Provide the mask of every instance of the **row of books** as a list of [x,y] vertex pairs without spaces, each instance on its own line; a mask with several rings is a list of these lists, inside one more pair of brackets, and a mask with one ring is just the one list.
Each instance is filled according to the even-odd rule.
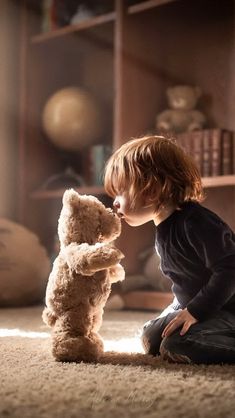
[[235,174],[235,132],[224,129],[215,128],[213,129],[208,129],[189,132],[182,133],[177,135],[177,141],[185,150],[188,153],[193,157],[201,173],[202,177],[218,176]]

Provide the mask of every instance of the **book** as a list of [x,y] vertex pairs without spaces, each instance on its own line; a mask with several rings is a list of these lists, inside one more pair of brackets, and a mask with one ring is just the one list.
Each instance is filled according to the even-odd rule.
[[57,28],[57,15],[56,4],[56,0],[43,0],[42,5],[42,31],[43,33],[46,32],[53,30]]
[[177,138],[177,143],[179,144],[181,148],[183,148],[186,153],[189,153],[190,151],[189,133],[189,132],[185,132],[183,133],[177,134],[176,140]]
[[177,135],[177,143],[183,148],[185,152],[191,156],[194,159],[199,170],[201,173],[202,167],[202,151],[203,131],[201,130],[196,130],[194,131],[182,133]]
[[175,136],[177,144],[182,148],[184,148],[183,134],[178,134]]
[[222,142],[222,175],[227,175],[232,174],[233,169],[232,164],[233,146],[232,148],[233,135],[232,131],[224,130],[223,129]]
[[197,131],[193,131],[190,133],[191,145],[191,154],[196,164],[198,169],[199,169],[200,173],[202,173],[202,157],[203,137],[203,131],[201,130],[195,130]]
[[222,174],[222,139],[223,131],[219,128],[213,128],[215,129],[211,129],[211,134],[210,132],[211,140],[210,139],[211,151],[210,156],[211,158],[211,176],[218,176]]
[[200,172],[203,177],[213,177],[215,176],[235,174],[235,132],[219,128],[213,128],[211,129],[200,130],[182,133],[177,135],[177,142],[185,151],[185,152],[193,157]]
[[101,144],[97,144],[90,147],[89,154],[89,161],[90,165],[89,169],[90,173],[90,184],[95,185],[99,185],[97,186],[103,185],[103,176],[105,165],[106,162],[111,154],[112,151],[110,146]]
[[233,132],[232,139],[232,144],[233,150],[232,155],[233,153],[232,158],[232,169],[233,167],[232,173],[235,174],[235,132]]
[[41,28],[42,32],[47,32],[51,30],[51,16],[52,0],[43,0],[42,3],[42,24]]
[[203,137],[202,156],[202,175],[203,177],[207,177],[211,176],[211,134],[210,129],[207,129],[203,131]]

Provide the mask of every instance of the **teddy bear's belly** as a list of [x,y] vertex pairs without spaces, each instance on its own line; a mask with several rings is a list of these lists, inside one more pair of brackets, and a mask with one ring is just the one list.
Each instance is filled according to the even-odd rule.
[[181,132],[185,130],[186,131],[188,127],[192,120],[192,118],[189,110],[188,112],[185,111],[177,111],[175,110],[171,115],[171,121],[174,127],[177,131],[180,130]]
[[77,274],[74,271],[71,276],[70,276],[65,279],[65,275],[63,275],[63,280],[60,284],[57,282],[54,293],[54,303],[57,309],[56,310],[60,312],[64,312],[64,310],[79,310],[79,307],[82,307],[83,313],[86,308],[87,312],[93,309],[104,305],[106,302],[111,290],[111,285],[107,278],[107,274],[105,271],[101,271],[94,274],[94,276],[84,276]]

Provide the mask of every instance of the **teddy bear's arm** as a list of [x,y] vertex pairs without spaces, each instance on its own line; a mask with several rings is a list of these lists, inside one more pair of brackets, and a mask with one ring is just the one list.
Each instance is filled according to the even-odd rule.
[[206,119],[203,113],[197,110],[193,110],[190,112],[190,116],[191,120],[190,123],[188,127],[188,131],[192,131],[198,129],[202,129],[202,128],[205,124],[206,123]]
[[54,314],[53,313],[48,307],[45,307],[42,313],[42,318],[45,324],[46,324],[51,327],[54,325],[57,319],[56,315]]
[[157,115],[156,120],[156,126],[158,129],[169,130],[171,127],[171,123],[172,111],[170,110],[166,110]]
[[80,274],[87,275],[92,275],[96,272],[108,268],[115,266],[124,256],[120,250],[113,246],[109,244],[99,244],[91,245],[84,243],[79,245],[75,243],[72,243],[66,247],[62,250],[62,254],[70,269],[75,271]]

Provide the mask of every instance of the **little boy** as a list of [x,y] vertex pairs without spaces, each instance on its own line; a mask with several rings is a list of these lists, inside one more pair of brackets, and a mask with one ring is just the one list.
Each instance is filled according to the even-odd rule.
[[164,274],[171,279],[174,301],[160,316],[147,322],[144,326],[141,339],[145,352],[154,355],[160,355],[169,361],[185,363],[235,363],[235,234],[221,218],[200,204],[204,197],[200,175],[194,161],[173,140],[160,136],[147,136],[135,139],[124,144],[112,155],[107,163],[105,173],[105,188],[108,194],[114,198],[114,207],[119,216],[132,226],[138,226],[150,221],[156,224],[156,250],[161,258],[161,268]]

